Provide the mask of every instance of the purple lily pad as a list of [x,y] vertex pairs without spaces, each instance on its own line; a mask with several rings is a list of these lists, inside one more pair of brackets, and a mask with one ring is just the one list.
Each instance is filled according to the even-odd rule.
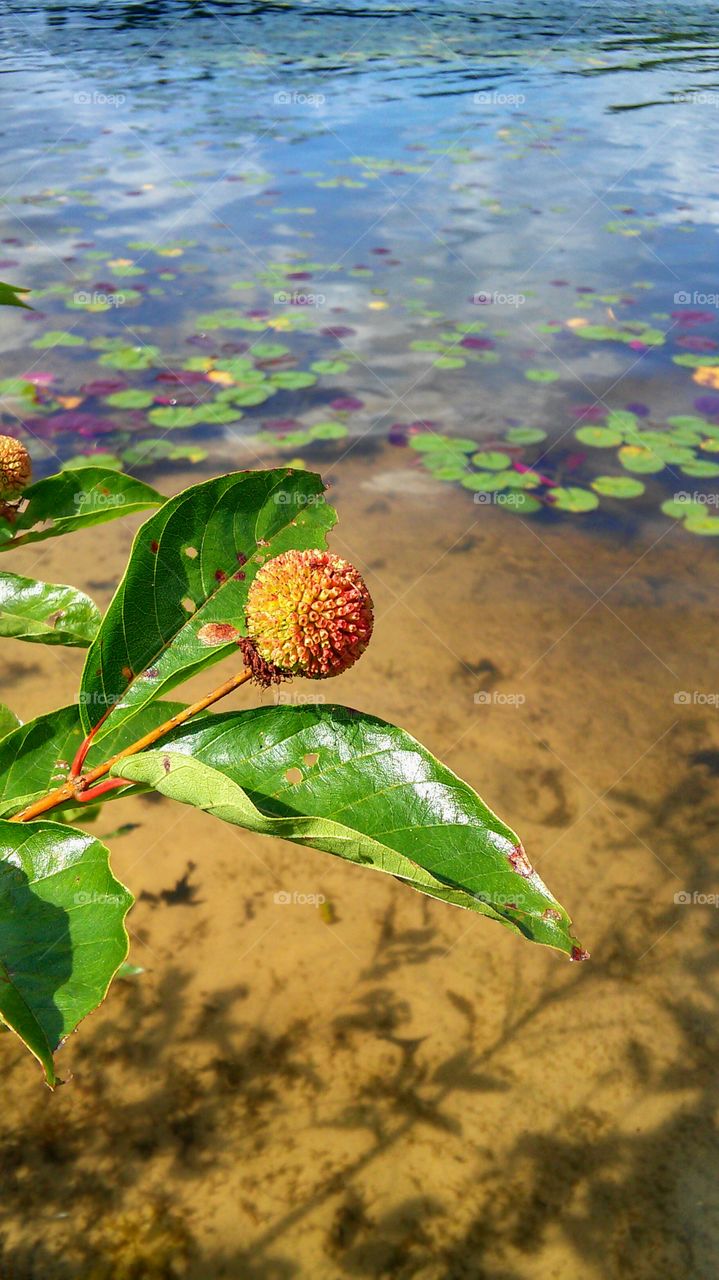
[[625,405],[626,410],[640,417],[646,417],[649,415],[650,411],[649,407],[641,402],[632,402]]
[[118,379],[98,379],[82,385],[80,389],[85,395],[102,396],[108,395],[118,391],[126,389],[129,385],[126,381]]
[[682,327],[689,327],[709,323],[716,320],[716,313],[707,311],[683,309],[670,313],[672,318]]
[[354,397],[338,397],[330,402],[330,407],[337,411],[353,412],[364,408],[364,402]]
[[701,396],[694,400],[694,407],[701,413],[709,417],[719,417],[719,396]]

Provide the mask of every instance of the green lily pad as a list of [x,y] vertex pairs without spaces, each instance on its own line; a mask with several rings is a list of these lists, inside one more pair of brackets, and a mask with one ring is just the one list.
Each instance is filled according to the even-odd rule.
[[710,515],[705,512],[697,512],[696,514],[692,513],[685,521],[684,527],[689,532],[702,536],[719,536],[719,517]]
[[596,426],[586,426],[577,429],[575,433],[577,440],[586,445],[593,447],[611,447],[621,444],[623,437],[621,433],[606,427]]
[[651,450],[635,445],[626,445],[619,450],[618,456],[621,463],[627,470],[641,474],[648,474],[657,473],[664,470],[665,465],[664,460]]
[[600,504],[597,495],[589,490],[574,486],[559,486],[551,490],[552,506],[560,510],[573,513],[584,513],[595,509]]
[[627,476],[614,476],[609,475],[595,477],[590,486],[598,493],[603,496],[621,499],[628,499],[641,496],[645,491],[645,487],[642,482]]
[[141,409],[146,408],[153,404],[154,400],[152,393],[138,389],[129,388],[111,394],[105,397],[105,403],[113,408],[132,409]]
[[511,459],[508,454],[498,451],[488,451],[484,452],[480,451],[472,456],[471,460],[473,465],[480,469],[491,471],[501,471],[507,469],[511,463]]
[[524,445],[540,442],[547,438],[547,433],[539,428],[523,427],[512,427],[506,432],[505,437],[508,443],[520,445]]
[[558,380],[560,375],[555,371],[551,370],[533,369],[525,370],[525,378],[530,381],[542,383],[549,383]]
[[348,435],[348,428],[345,424],[334,421],[327,421],[312,426],[309,430],[309,434],[312,439],[321,440],[335,440],[343,438]]
[[680,468],[683,474],[693,477],[714,477],[719,476],[719,464],[701,459],[693,460],[695,461],[683,463]]
[[316,384],[317,380],[317,376],[311,372],[299,371],[282,371],[272,374],[270,380],[273,385],[281,389],[290,390],[294,390],[307,388]]

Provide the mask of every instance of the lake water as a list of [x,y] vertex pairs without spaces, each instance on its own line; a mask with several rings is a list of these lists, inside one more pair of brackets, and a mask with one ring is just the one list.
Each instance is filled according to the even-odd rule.
[[[518,832],[593,958],[581,966],[326,855],[253,837],[166,802],[139,799],[106,809],[95,830],[110,836],[115,871],[135,892],[131,959],[146,972],[114,990],[57,1058],[67,1083],[52,1096],[10,1035],[0,1041],[5,1121],[0,1128],[0,1280],[338,1280],[339,1276],[407,1280],[714,1280],[719,1270],[717,1096],[719,759],[716,558],[719,527],[719,165],[719,13],[709,4],[433,4],[203,3],[0,4],[3,171],[0,205],[0,279],[31,287],[33,312],[0,312],[1,430],[27,440],[38,475],[93,459],[141,475],[168,493],[226,469],[290,462],[322,471],[341,518],[331,546],[361,566],[376,602],[377,633],[362,663],[332,688],[331,697],[401,723],[469,781]],[[105,606],[122,569],[136,520],[17,552],[12,567],[50,581],[72,580]],[[4,698],[26,719],[75,696],[83,653],[6,644]]]

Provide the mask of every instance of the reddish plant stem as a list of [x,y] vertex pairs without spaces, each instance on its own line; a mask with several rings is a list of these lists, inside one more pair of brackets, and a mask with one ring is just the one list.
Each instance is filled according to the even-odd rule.
[[[252,672],[247,668],[240,673],[230,678],[212,692],[183,710],[104,762],[78,777],[70,777],[63,786],[41,798],[9,820],[15,822],[22,822],[31,820],[61,804],[71,801],[77,802],[87,798],[88,789],[99,779],[105,776],[118,761],[138,753],[152,745],[182,724],[229,694],[252,678]],[[100,795],[99,787],[94,794]]]

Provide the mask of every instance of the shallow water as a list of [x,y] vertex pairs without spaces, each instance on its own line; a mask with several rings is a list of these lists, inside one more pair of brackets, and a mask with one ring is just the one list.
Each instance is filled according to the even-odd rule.
[[[99,453],[171,491],[227,468],[295,459],[324,472],[341,519],[331,545],[363,568],[377,605],[377,635],[363,660],[330,695],[402,724],[469,780],[522,835],[537,867],[570,912],[593,961],[580,966],[323,854],[255,838],[168,803],[143,799],[107,807],[95,828],[112,839],[115,872],[135,891],[131,958],[147,971],[114,991],[58,1056],[67,1084],[51,1096],[9,1035],[0,1041],[6,1121],[0,1134],[0,1276],[2,1280],[410,1277],[420,1280],[716,1277],[719,1257],[716,1110],[716,781],[719,768],[716,571],[719,310],[716,304],[717,13],[712,6],[594,5],[348,6],[209,4],[0,6],[6,190],[0,208],[0,277],[34,287],[36,312],[0,314],[0,378],[29,378],[4,390],[2,427],[29,439],[38,472]],[[137,521],[18,551],[13,568],[52,581],[70,578],[106,605]],[[3,697],[26,718],[74,697],[83,654],[7,643]],[[237,389],[257,388],[221,423],[187,413]],[[476,479],[499,470],[541,476],[525,489]],[[660,506],[684,492],[703,518],[674,518]],[[597,476],[638,480],[637,496],[616,498]],[[332,911],[276,901],[277,893],[326,898]],[[506,458],[475,463],[453,438]],[[144,392],[133,409],[107,400],[121,390]]]

